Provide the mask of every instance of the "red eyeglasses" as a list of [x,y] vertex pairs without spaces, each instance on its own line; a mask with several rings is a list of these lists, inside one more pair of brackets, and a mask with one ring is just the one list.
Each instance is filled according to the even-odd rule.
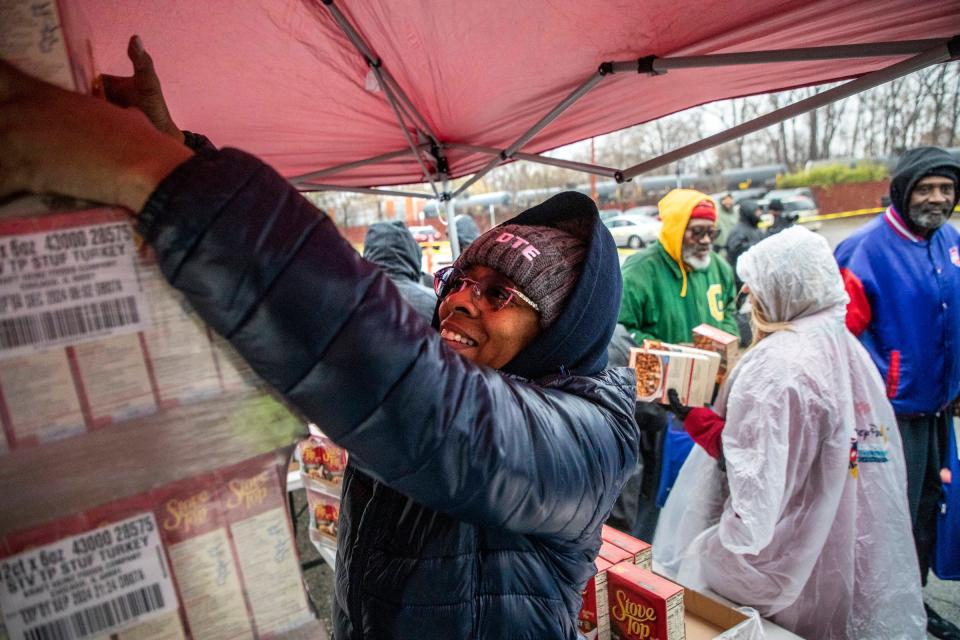
[[480,281],[467,277],[464,272],[455,267],[451,266],[440,270],[434,274],[434,288],[439,300],[443,299],[449,295],[463,291],[465,287],[470,286],[474,298],[482,300],[491,311],[500,311],[516,299],[521,301],[538,313],[540,309],[531,299],[515,288],[506,285],[496,278],[488,278]]

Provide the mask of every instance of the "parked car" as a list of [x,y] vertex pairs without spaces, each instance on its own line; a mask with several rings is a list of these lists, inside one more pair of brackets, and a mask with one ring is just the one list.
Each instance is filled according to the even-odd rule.
[[440,234],[434,226],[427,225],[422,226],[410,226],[409,229],[418,243],[423,242],[436,242],[440,240]]
[[643,205],[639,206],[633,207],[622,212],[624,216],[630,216],[648,218],[659,219],[659,211],[657,206],[653,205]]
[[634,249],[639,249],[657,240],[662,224],[656,217],[647,215],[625,215],[615,217],[603,222],[609,229],[618,247],[626,247]]
[[776,189],[766,192],[763,197],[769,200],[777,198],[783,200],[786,198],[792,198],[798,196],[802,196],[807,198],[815,203],[815,199],[813,195],[812,190],[808,187],[800,187],[798,188]]
[[599,209],[600,220],[604,222],[615,217],[622,215],[623,211],[619,209],[613,208],[605,208],[603,209]]

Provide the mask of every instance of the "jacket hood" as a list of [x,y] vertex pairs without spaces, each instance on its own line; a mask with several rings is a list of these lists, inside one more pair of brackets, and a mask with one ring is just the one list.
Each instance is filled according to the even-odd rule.
[[682,259],[683,236],[693,210],[696,205],[704,199],[714,201],[711,197],[699,191],[688,189],[674,189],[665,195],[658,204],[662,225],[659,237],[659,241],[670,258],[677,263],[681,273],[682,281],[680,296],[685,298],[687,290],[687,268]]
[[740,256],[737,263],[737,274],[750,288],[751,292],[761,304],[770,322],[789,322],[833,307],[842,315],[849,300],[835,259],[826,240],[821,236],[801,226],[793,226],[761,241]]
[[[564,372],[574,375],[593,375],[604,369],[607,363],[607,348],[615,327],[619,310],[622,285],[616,244],[608,229],[601,223],[596,205],[588,196],[575,192],[563,192],[521,213],[502,224],[547,226],[557,228],[583,239],[587,245],[580,276],[555,321],[512,360],[502,367],[502,372],[528,379],[537,379]],[[434,326],[439,327],[439,317],[434,313]],[[485,233],[499,233],[498,226]]]
[[740,205],[739,212],[739,219],[746,225],[756,228],[760,221],[760,217],[756,215],[757,205],[755,200],[743,200]]
[[469,215],[461,214],[455,217],[456,230],[461,251],[463,250],[479,237],[480,233],[475,221]]
[[955,199],[947,217],[951,215],[960,195],[956,188],[960,186],[960,163],[947,151],[938,147],[918,147],[906,151],[898,162],[891,179],[890,192],[891,202],[894,208],[910,229],[919,235],[923,235],[922,230],[916,228],[908,215],[910,195],[917,182],[924,177],[933,169],[942,167],[953,172],[955,185]]
[[421,270],[421,249],[414,239],[410,231],[399,221],[374,223],[368,228],[364,242],[363,257],[377,265],[390,276],[419,282]]

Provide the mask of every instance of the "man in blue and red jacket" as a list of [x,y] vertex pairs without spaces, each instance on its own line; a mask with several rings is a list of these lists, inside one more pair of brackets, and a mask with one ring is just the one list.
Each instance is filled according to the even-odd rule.
[[[942,491],[940,476],[953,407],[960,393],[960,232],[947,222],[957,204],[960,162],[938,147],[919,147],[905,152],[895,169],[890,188],[891,205],[886,212],[840,243],[835,252],[850,298],[846,319],[849,330],[859,337],[884,377],[902,436],[908,479],[908,495],[923,585],[926,579],[935,542],[937,505]],[[960,630],[927,607],[929,631],[938,638],[960,638]]]

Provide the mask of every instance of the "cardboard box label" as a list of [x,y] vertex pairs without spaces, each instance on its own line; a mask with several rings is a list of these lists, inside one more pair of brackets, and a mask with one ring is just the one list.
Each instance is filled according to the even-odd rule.
[[129,223],[119,221],[46,230],[40,232],[6,235],[0,229],[0,359],[11,358],[54,347],[85,342],[137,332],[147,328],[149,315],[138,275],[135,247]]
[[85,431],[85,419],[72,375],[66,349],[53,349],[45,352],[4,361],[0,367],[0,411],[9,431],[7,435],[10,441],[20,445],[33,442],[40,443],[80,434]]
[[177,610],[178,604],[169,569],[166,564],[156,521],[152,513],[146,512],[112,524],[25,551],[0,561],[0,604],[10,638],[83,638],[104,635]]

